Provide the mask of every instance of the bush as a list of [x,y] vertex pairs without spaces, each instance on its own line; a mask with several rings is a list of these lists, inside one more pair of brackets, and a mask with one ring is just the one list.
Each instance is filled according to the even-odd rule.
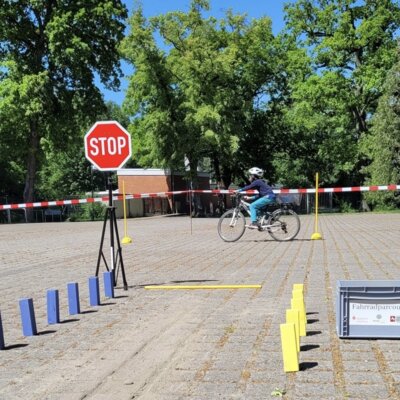
[[352,207],[351,203],[350,203],[346,201],[339,201],[339,206],[340,212],[345,213],[353,213],[357,211]]
[[388,191],[387,192],[383,191],[384,192],[374,192],[364,193],[364,197],[371,209],[375,211],[392,211],[400,208],[400,198],[398,192],[394,192]]
[[69,215],[69,221],[73,222],[80,221],[92,221],[90,220],[96,221],[103,220],[105,212],[107,206],[102,203],[91,203],[89,204],[85,204],[78,208],[75,208]]

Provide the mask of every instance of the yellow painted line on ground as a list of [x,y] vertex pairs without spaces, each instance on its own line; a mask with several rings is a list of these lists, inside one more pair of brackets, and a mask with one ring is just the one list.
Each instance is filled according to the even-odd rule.
[[202,289],[258,289],[263,286],[259,284],[252,285],[178,285],[170,286],[166,285],[148,286],[143,287],[148,290],[180,290],[187,289],[185,290]]

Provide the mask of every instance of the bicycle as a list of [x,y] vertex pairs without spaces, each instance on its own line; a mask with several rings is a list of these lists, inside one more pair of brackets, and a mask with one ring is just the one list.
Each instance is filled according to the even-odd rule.
[[[289,241],[294,239],[300,231],[300,220],[297,214],[290,207],[290,203],[281,203],[279,207],[272,212],[266,209],[259,215],[257,221],[259,225],[258,231],[267,231],[274,240],[279,241]],[[242,193],[237,193],[235,207],[225,212],[220,218],[218,224],[218,234],[225,242],[233,242],[239,240],[244,234],[246,227],[246,219],[244,213],[247,213],[250,217],[250,203],[244,201]]]

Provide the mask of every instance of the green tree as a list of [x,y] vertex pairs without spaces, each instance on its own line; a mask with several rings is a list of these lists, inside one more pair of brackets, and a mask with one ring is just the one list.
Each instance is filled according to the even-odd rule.
[[[192,180],[195,176],[201,157],[209,157],[212,162],[216,179],[226,187],[242,167],[240,145],[253,140],[261,129],[254,130],[257,104],[263,103],[274,97],[277,90],[275,82],[278,67],[282,65],[279,60],[282,55],[277,50],[271,28],[270,18],[262,18],[248,22],[244,16],[227,12],[225,18],[219,21],[214,18],[204,18],[202,12],[209,9],[209,2],[205,0],[193,0],[188,13],[173,12],[146,20],[140,7],[133,14],[130,21],[131,31],[122,44],[122,55],[134,66],[135,71],[131,78],[124,105],[134,118],[131,129],[139,163],[144,166],[166,166],[183,169],[184,160],[188,159]],[[163,47],[159,46],[155,39],[156,35],[163,40]]]
[[[400,59],[388,73],[383,90],[383,94],[379,100],[377,111],[372,120],[371,135],[365,138],[364,143],[365,151],[372,160],[371,164],[365,169],[369,177],[366,184],[373,185],[398,184],[400,181]],[[387,207],[391,208],[398,207],[400,202],[397,192],[373,192],[365,194],[366,200],[374,207]]]
[[124,20],[127,15],[126,7],[119,0],[95,1],[76,1],[0,0],[0,18],[2,22],[0,29],[0,118],[2,122],[0,129],[0,147],[10,148],[10,139],[14,142],[12,156],[6,154],[0,163],[0,167],[19,175],[23,172],[25,176],[23,198],[25,202],[33,201],[38,172],[44,159],[43,149],[51,147],[54,152],[63,150],[73,141],[81,138],[82,132],[94,122],[95,117],[100,111],[105,109],[102,97],[94,82],[95,72],[106,87],[117,88],[120,74],[117,46],[123,36]]
[[396,34],[400,26],[400,7],[396,1],[388,0],[300,0],[286,6],[288,34],[295,38],[300,46],[306,46],[310,60],[311,72],[303,78],[291,81],[293,102],[287,114],[287,118],[301,134],[300,142],[308,150],[303,155],[304,161],[307,156],[313,161],[304,164],[304,170],[311,168],[305,173],[310,177],[318,170],[321,174],[321,178],[324,183],[359,183],[362,178],[359,173],[365,161],[360,151],[359,140],[368,132],[370,118],[375,112],[387,71],[391,68],[395,60]]

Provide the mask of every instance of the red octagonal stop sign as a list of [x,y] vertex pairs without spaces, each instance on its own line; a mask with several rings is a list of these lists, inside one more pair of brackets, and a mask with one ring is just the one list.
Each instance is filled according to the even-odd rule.
[[116,170],[122,167],[128,160],[131,156],[131,140],[129,132],[122,127],[117,121],[99,121],[94,124],[84,137],[85,151],[86,158],[98,169],[103,171],[112,170]]

